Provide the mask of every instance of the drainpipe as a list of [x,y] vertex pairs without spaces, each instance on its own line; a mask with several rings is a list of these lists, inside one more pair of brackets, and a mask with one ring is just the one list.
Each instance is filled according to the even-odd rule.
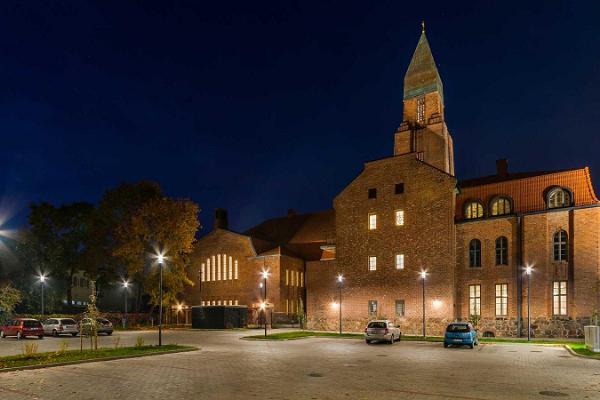
[[518,336],[522,338],[523,320],[522,312],[523,300],[523,279],[522,268],[524,264],[523,257],[523,216],[517,215],[517,258],[516,263],[517,289],[517,328]]

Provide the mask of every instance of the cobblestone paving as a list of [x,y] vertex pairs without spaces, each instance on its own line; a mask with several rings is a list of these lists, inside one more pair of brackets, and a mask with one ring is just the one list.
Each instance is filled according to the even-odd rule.
[[[562,348],[528,345],[481,345],[473,350],[466,348],[445,349],[438,343],[403,342],[392,345],[366,345],[363,341],[319,338],[280,342],[247,341],[238,339],[246,332],[208,332],[168,331],[165,335],[165,343],[194,344],[202,348],[195,352],[0,374],[0,399],[91,399],[283,399],[380,399],[384,397],[398,399],[548,399],[562,393],[569,399],[600,399],[600,361],[575,358]],[[121,344],[127,344],[141,334],[149,344],[157,334],[153,332],[121,333]]]

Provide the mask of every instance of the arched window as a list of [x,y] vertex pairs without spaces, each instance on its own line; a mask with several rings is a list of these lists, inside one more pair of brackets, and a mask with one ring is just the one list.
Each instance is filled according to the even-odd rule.
[[496,239],[495,244],[495,249],[496,265],[508,265],[508,241],[506,237],[502,236]]
[[554,261],[566,261],[568,258],[568,238],[567,234],[564,230],[560,230],[555,233],[553,237],[553,257]]
[[472,202],[467,203],[465,207],[465,218],[467,219],[471,219],[482,218],[483,216],[483,207],[480,203],[476,201],[472,201]]
[[548,192],[547,200],[548,208],[557,208],[566,207],[571,205],[571,198],[570,193],[566,190],[558,187],[553,189]]
[[511,202],[509,198],[505,197],[497,197],[492,201],[491,206],[491,215],[496,216],[510,214],[512,210],[511,209]]
[[481,243],[478,239],[474,239],[470,241],[469,246],[469,266],[472,267],[480,267],[481,265]]

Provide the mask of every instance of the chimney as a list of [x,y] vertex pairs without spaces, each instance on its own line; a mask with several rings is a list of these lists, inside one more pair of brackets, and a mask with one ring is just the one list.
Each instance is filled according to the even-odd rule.
[[501,160],[496,160],[496,175],[500,177],[507,177],[509,173],[508,172],[508,160],[506,159],[499,159]]
[[295,216],[296,215],[296,211],[294,209],[290,208],[289,208],[287,212],[287,216],[290,218]]
[[227,209],[218,208],[216,209],[215,210],[215,219],[214,228],[217,229],[228,229],[228,222]]

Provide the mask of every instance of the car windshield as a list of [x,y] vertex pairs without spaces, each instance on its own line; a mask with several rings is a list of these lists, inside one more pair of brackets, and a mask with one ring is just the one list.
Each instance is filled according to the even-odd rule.
[[39,325],[41,325],[39,321],[30,320],[26,320],[24,321],[23,322],[23,326],[25,327],[32,328],[36,328],[41,326]]
[[368,328],[382,328],[382,329],[387,327],[387,324],[384,322],[371,322],[368,324]]
[[469,326],[464,324],[452,324],[447,327],[447,332],[469,332],[470,330]]
[[72,319],[63,319],[61,320],[62,324],[67,325],[73,325],[77,323]]

